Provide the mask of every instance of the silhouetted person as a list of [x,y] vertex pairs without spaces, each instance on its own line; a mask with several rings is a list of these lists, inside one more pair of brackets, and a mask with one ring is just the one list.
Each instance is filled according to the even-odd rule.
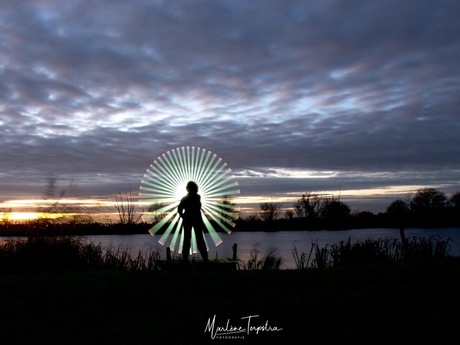
[[178,207],[178,212],[183,220],[184,238],[182,252],[183,261],[188,260],[191,243],[191,238],[192,226],[195,231],[195,235],[197,243],[198,249],[204,261],[208,261],[208,256],[207,249],[203,234],[204,224],[201,214],[201,197],[198,193],[198,186],[194,181],[189,181],[186,187],[188,194],[182,198]]

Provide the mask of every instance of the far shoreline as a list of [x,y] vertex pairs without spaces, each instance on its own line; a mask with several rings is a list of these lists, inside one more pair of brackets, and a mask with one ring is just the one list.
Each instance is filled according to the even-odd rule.
[[[99,223],[77,224],[0,224],[0,237],[17,237],[40,236],[77,236],[100,235],[132,235],[149,234],[149,230],[153,227],[153,224],[142,223],[136,224],[103,224]],[[417,222],[403,226],[397,226],[394,224],[361,224],[361,226],[351,226],[355,224],[344,226],[327,224],[314,226],[306,224],[292,224],[283,220],[272,222],[248,222],[244,221],[238,222],[232,232],[244,233],[245,232],[280,232],[284,231],[295,232],[334,231],[343,231],[363,229],[402,229],[407,230],[415,228],[419,229],[456,228],[460,228],[459,224],[452,223],[428,224],[422,224]],[[158,234],[162,234],[161,230]]]

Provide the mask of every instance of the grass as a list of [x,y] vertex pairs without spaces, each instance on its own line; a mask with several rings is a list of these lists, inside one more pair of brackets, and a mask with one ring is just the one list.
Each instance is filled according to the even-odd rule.
[[[102,248],[101,244],[97,245],[81,237],[57,236],[31,236],[26,238],[12,239],[7,239],[0,243],[0,272],[31,272],[73,270],[96,270],[153,271],[162,269],[184,267],[179,257],[174,257],[167,265],[160,259],[160,249],[134,253],[120,247]],[[420,260],[442,258],[449,256],[450,240],[442,241],[435,237],[427,238],[412,237],[401,241],[393,239],[363,240],[353,242],[349,240],[322,247],[313,242],[309,253],[298,253],[295,246],[292,253],[298,269],[322,269],[352,264],[382,263],[409,260]],[[237,260],[235,268],[242,270],[278,270],[283,261],[276,248],[270,249],[262,256],[258,245],[254,245],[247,260]],[[197,268],[201,262],[192,261],[188,266]],[[212,261],[213,267],[217,268],[218,261]]]
[[[114,248],[107,250],[79,239],[67,238],[31,238],[23,241],[4,242],[0,251],[0,337],[2,344],[132,344],[137,345],[162,343],[181,344],[216,344],[224,341],[212,340],[204,330],[208,320],[215,315],[224,323],[229,319],[235,324],[247,315],[259,315],[259,324],[267,323],[283,328],[281,332],[252,334],[237,343],[263,344],[272,343],[298,343],[300,338],[304,343],[363,343],[382,344],[432,342],[438,344],[457,341],[457,324],[460,317],[460,258],[447,256],[449,246],[434,239],[409,239],[404,248],[390,241],[360,242],[357,246],[347,242],[321,248],[313,246],[311,252],[298,254],[297,258],[306,267],[328,268],[297,270],[253,269],[221,272],[216,270],[157,270],[148,261],[156,262],[155,253],[149,258],[136,256]],[[254,251],[252,261],[256,268],[264,267],[259,263],[271,255],[259,256],[259,252]],[[332,255],[340,255],[335,264],[327,264],[334,261]],[[365,262],[356,258],[376,258]],[[393,260],[383,259],[382,253]]]
[[99,270],[148,271],[159,269],[160,255],[159,250],[151,250],[133,254],[127,249],[110,247],[106,248],[87,241],[81,237],[55,236],[31,236],[24,239],[5,239],[0,245],[0,272],[32,272],[55,271],[84,270]]
[[[173,254],[170,262],[166,262],[160,258],[160,249],[131,253],[129,249],[117,247],[102,248],[101,244],[97,245],[91,242],[87,242],[83,237],[55,236],[32,236],[18,239],[11,238],[4,240],[0,245],[0,272],[34,272],[80,270],[110,270],[133,271],[153,271],[167,269],[182,270],[186,268],[203,268],[202,262],[194,258],[185,266],[180,255]],[[251,256],[247,261],[239,260],[235,263],[228,260],[212,260],[208,267],[225,269],[256,270],[270,270],[279,269],[282,260],[276,249],[272,249],[262,256],[256,244],[251,251]]]
[[299,253],[295,246],[292,252],[297,269],[321,269],[353,264],[386,263],[392,262],[434,259],[445,258],[449,256],[450,246],[450,239],[444,241],[434,236],[430,238],[418,237],[414,236],[410,238],[399,241],[393,238],[372,240],[374,239],[359,240],[354,242],[350,239],[331,245],[327,245],[321,248],[317,243],[313,243],[308,254],[304,252]]
[[241,270],[278,270],[282,262],[282,259],[277,249],[275,248],[270,248],[264,256],[260,256],[260,252],[259,245],[255,244],[250,252],[250,257],[245,261],[238,259],[237,262],[237,268]]
[[308,343],[353,343],[392,344],[404,341],[411,343],[430,341],[437,343],[453,342],[457,338],[456,325],[460,315],[460,302],[458,298],[460,270],[460,262],[456,257],[435,261],[341,266],[325,270],[270,270],[221,272],[205,271],[88,271],[5,274],[0,275],[0,338],[4,344],[155,344],[159,343],[184,344],[222,343],[211,339],[204,331],[207,320],[215,315],[223,321],[231,319],[234,324],[247,315],[260,315],[260,320],[282,328],[283,332],[252,334],[240,343],[296,343],[301,339]]

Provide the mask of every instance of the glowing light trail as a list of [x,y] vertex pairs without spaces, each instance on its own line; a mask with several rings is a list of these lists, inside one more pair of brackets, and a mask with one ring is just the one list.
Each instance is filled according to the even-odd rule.
[[[152,235],[161,234],[159,244],[168,245],[173,250],[180,250],[183,242],[182,220],[177,213],[177,207],[181,199],[186,193],[186,185],[190,180],[198,184],[202,205],[202,216],[207,231],[213,243],[217,246],[223,241],[219,233],[223,232],[230,234],[238,216],[238,211],[232,201],[234,196],[239,194],[238,184],[231,170],[224,161],[211,151],[198,147],[188,146],[174,149],[163,154],[154,161],[146,171],[140,185],[139,200],[142,205],[154,206],[152,211],[144,214],[144,221],[149,222],[156,219],[153,226],[149,231]],[[197,250],[195,233],[193,229],[191,251],[195,254]]]

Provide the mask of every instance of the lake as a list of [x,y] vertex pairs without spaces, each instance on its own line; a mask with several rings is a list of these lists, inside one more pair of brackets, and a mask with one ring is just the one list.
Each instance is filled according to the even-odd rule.
[[[256,246],[260,252],[259,256],[263,257],[268,251],[275,249],[282,258],[281,269],[296,269],[292,251],[295,246],[299,253],[304,252],[309,253],[312,243],[316,243],[321,246],[330,245],[351,239],[351,241],[371,239],[383,239],[392,238],[400,240],[399,229],[358,229],[335,231],[289,231],[267,232],[234,232],[229,235],[222,234],[223,242],[218,246],[211,246],[209,253],[210,259],[217,258],[232,258],[232,247],[235,242],[238,246],[238,259],[245,261],[250,257],[251,250]],[[128,249],[135,255],[140,251],[159,250],[162,257],[166,257],[166,249],[158,243],[160,236],[152,236],[148,234],[138,235],[97,235],[87,236],[87,240],[96,244],[100,244],[105,248],[113,247],[117,248]],[[413,236],[429,238],[433,236],[440,240],[452,239],[451,244],[450,254],[454,256],[460,256],[460,228],[420,229],[419,228],[405,229],[406,239]],[[210,239],[206,238],[208,243],[213,243]],[[199,254],[194,255],[200,258]]]

